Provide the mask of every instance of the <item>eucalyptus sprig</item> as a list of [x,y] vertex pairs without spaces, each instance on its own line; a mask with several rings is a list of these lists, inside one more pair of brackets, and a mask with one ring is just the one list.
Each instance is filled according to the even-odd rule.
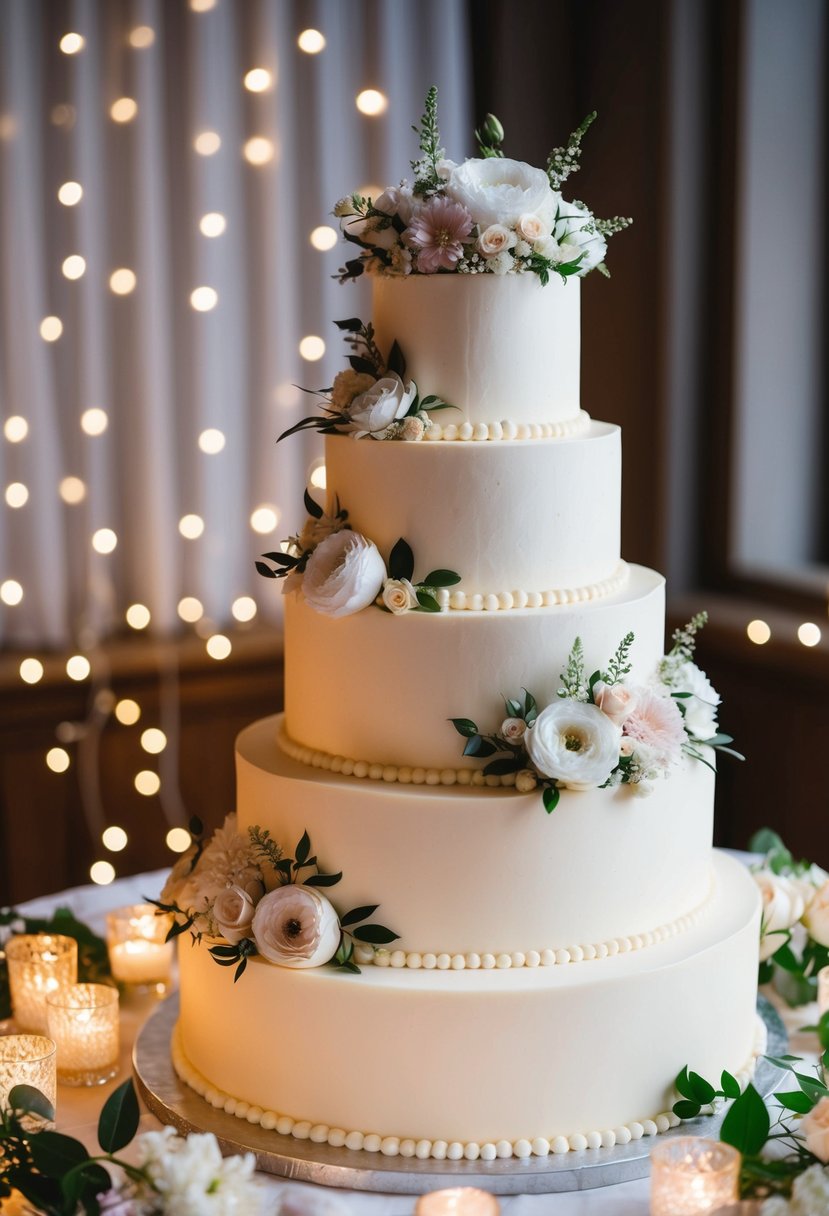
[[433,85],[428,90],[425,101],[424,113],[419,125],[413,125],[412,129],[418,136],[422,156],[410,163],[415,176],[414,191],[415,195],[423,195],[439,188],[441,184],[437,167],[439,161],[445,157],[445,151],[440,145],[440,136],[437,118],[437,88]]

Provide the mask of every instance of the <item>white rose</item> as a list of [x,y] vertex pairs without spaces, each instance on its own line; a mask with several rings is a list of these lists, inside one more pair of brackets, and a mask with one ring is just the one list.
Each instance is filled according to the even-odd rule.
[[544,171],[519,161],[498,157],[468,160],[453,169],[448,179],[446,191],[449,196],[467,208],[479,228],[499,224],[514,228],[523,217],[533,214],[543,220],[550,232],[560,196],[554,192]]
[[607,243],[605,237],[595,230],[595,218],[587,208],[561,200],[559,204],[559,217],[554,234],[561,243],[566,243],[577,248],[576,257],[580,253],[585,254],[579,265],[578,273],[581,277],[593,269],[603,261],[607,251]]
[[371,387],[353,399],[345,419],[346,428],[356,440],[369,435],[381,440],[392,423],[406,415],[417,393],[416,385],[412,382],[405,386],[398,375],[392,373],[372,383]]
[[536,789],[538,783],[536,774],[531,770],[525,769],[517,772],[515,779],[515,788],[520,793],[528,793]]
[[601,785],[617,765],[620,752],[621,730],[595,705],[565,698],[552,703],[541,712],[533,725],[528,728],[525,739],[529,756],[538,771],[570,789],[586,789]]
[[418,605],[415,589],[408,579],[387,579],[383,587],[381,599],[384,606],[395,615],[402,615]]
[[400,187],[388,187],[374,202],[375,209],[389,215],[397,215],[407,227],[418,205],[414,197],[411,187],[402,184]]
[[375,377],[368,373],[355,372],[351,367],[337,373],[334,379],[331,399],[333,408],[341,413],[348,409],[355,397],[370,389],[376,381]]
[[343,617],[357,612],[373,603],[387,577],[383,560],[374,544],[355,532],[343,530],[328,537],[319,544],[309,559],[303,576],[302,589],[305,600],[315,611],[331,617]]
[[788,878],[775,874],[769,870],[753,871],[753,877],[760,890],[763,905],[761,927],[760,960],[763,961],[771,957],[784,943],[786,934],[800,919],[804,911],[803,898],[794,883]]
[[593,688],[594,703],[615,723],[621,726],[636,707],[638,698],[635,691],[620,684],[609,685],[603,681],[597,681]]
[[523,738],[527,729],[527,724],[523,719],[514,717],[508,717],[503,722],[500,729],[500,733],[503,738],[514,743],[520,742]]
[[515,233],[501,224],[493,224],[486,228],[479,237],[477,244],[478,250],[486,256],[498,254],[513,247],[516,241]]
[[824,1096],[819,1101],[801,1120],[800,1128],[805,1135],[806,1146],[811,1153],[824,1163],[829,1162],[829,1097]]
[[821,945],[829,946],[829,881],[826,881],[814,895],[803,918],[806,927],[811,937]]
[[288,967],[302,968],[318,966],[329,961],[337,950],[340,940],[340,926],[337,914],[330,902],[312,887],[290,884],[286,884],[265,895],[257,905],[252,924],[254,938],[260,954],[271,962]]
[[[251,926],[256,904],[257,897],[239,885],[234,884],[218,894],[213,906],[213,917],[221,934],[232,945],[251,936]],[[257,898],[261,898],[263,889],[260,883]]]
[[550,237],[550,224],[546,223],[539,215],[530,213],[520,217],[516,226],[519,236],[531,244]]
[[671,681],[672,688],[693,694],[683,700],[685,728],[692,737],[702,740],[710,739],[717,731],[717,710],[721,700],[705,674],[693,662],[687,661],[678,668]]

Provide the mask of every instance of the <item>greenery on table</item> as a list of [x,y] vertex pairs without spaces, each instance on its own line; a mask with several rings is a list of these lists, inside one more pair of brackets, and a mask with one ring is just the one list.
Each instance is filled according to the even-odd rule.
[[[75,939],[78,945],[78,978],[80,982],[101,983],[111,980],[111,974],[106,943],[85,924],[77,919],[68,907],[59,907],[50,918],[28,917],[12,908],[0,908],[0,946],[13,934],[22,933],[33,934],[44,933],[68,936]],[[0,947],[0,1020],[12,1015],[7,963]]]

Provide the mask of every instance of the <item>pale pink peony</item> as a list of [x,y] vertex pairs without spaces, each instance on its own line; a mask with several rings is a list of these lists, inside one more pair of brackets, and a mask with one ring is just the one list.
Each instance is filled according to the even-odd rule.
[[472,224],[472,216],[464,206],[445,198],[435,196],[414,216],[404,235],[404,239],[417,250],[417,270],[430,275],[442,269],[453,270],[463,254],[463,240],[470,235]]
[[260,954],[271,962],[283,966],[301,968],[318,966],[329,961],[337,950],[340,939],[340,925],[336,912],[328,900],[313,888],[300,885],[287,884],[265,895],[258,904],[253,919],[253,934]]
[[653,755],[656,763],[661,767],[667,767],[678,762],[686,739],[682,715],[675,702],[672,698],[659,695],[643,688],[639,692],[635,710],[625,719],[623,729],[625,735],[645,745]]

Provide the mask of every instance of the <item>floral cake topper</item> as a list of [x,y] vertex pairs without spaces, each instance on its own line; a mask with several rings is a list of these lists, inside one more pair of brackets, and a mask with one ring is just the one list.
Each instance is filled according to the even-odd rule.
[[437,88],[428,91],[420,124],[413,128],[419,139],[421,157],[411,162],[415,180],[385,189],[375,200],[356,192],[339,200],[333,213],[341,219],[344,238],[359,247],[360,255],[347,261],[338,276],[342,282],[365,273],[396,276],[443,273],[534,273],[546,284],[551,274],[582,277],[594,269],[608,275],[605,260],[608,238],[631,224],[630,218],[598,219],[582,201],[565,201],[560,187],[580,166],[582,139],[597,115],[593,111],[569,137],[566,145],[552,150],[543,169],[504,156],[502,146],[505,136],[501,122],[490,113],[475,134],[480,156],[457,163],[447,158],[441,144],[437,118]]

